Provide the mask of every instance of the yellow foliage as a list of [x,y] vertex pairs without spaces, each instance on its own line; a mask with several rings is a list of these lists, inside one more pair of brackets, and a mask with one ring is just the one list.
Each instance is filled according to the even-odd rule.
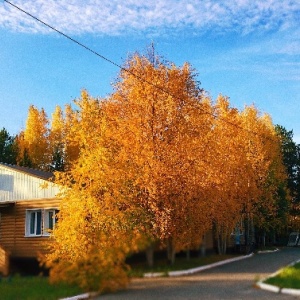
[[199,247],[204,233],[214,225],[219,238],[225,241],[242,217],[264,216],[262,212],[274,213],[278,207],[276,201],[278,184],[285,180],[279,146],[271,119],[267,115],[260,116],[255,107],[247,107],[241,112],[231,107],[228,98],[219,96],[215,104],[198,86],[195,73],[188,63],[181,67],[161,62],[156,56],[152,61],[143,56],[135,55],[126,63],[127,71],[122,70],[114,86],[114,93],[105,100],[92,98],[86,91],[82,91],[81,98],[75,101],[78,109],[73,110],[67,105],[63,123],[61,110],[57,107],[52,123],[53,144],[63,139],[65,158],[68,165],[67,172],[57,172],[55,181],[62,186],[62,201],[58,217],[59,221],[53,233],[53,242],[49,246],[50,252],[44,259],[44,263],[51,268],[50,275],[52,281],[66,280],[76,283],[84,288],[105,291],[123,288],[127,283],[125,259],[131,253],[145,248],[154,240],[166,241],[173,252]]
[[50,160],[49,151],[48,134],[49,134],[47,126],[48,124],[48,120],[45,112],[42,108],[40,111],[35,107],[32,104],[29,108],[27,120],[25,129],[19,136],[17,140],[18,144],[19,151],[17,159],[20,165],[24,164],[36,168],[47,170]]

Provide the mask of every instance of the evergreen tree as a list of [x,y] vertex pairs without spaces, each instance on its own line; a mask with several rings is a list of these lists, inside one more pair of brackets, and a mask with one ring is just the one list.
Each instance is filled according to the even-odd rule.
[[11,164],[15,164],[16,163],[17,149],[15,141],[15,137],[12,137],[4,127],[1,131],[0,129],[0,162]]
[[287,185],[291,199],[291,208],[290,212],[291,220],[291,230],[300,230],[300,225],[299,221],[297,221],[300,214],[300,145],[297,145],[293,140],[293,130],[289,131],[282,126],[276,124],[276,130],[277,134],[280,138],[281,144],[281,149],[283,158],[283,162],[285,166],[288,178],[287,181]]

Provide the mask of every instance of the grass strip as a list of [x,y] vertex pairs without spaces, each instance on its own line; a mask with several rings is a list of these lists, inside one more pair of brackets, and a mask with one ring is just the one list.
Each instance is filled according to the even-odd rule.
[[281,288],[283,288],[300,289],[300,263],[294,264],[296,265],[285,267],[287,268],[282,269],[276,276],[268,278],[265,282],[265,283],[277,286]]
[[1,278],[0,283],[0,299],[11,300],[21,299],[24,300],[58,300],[56,299],[77,295],[82,293],[82,290],[78,287],[65,284],[50,284],[47,277],[35,276],[30,276],[22,277],[16,275],[16,276]]

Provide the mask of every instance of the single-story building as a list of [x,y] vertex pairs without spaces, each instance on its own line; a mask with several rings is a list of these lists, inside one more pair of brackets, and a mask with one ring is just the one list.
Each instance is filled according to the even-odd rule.
[[36,259],[39,252],[44,252],[43,242],[50,237],[49,230],[54,228],[56,220],[55,215],[58,210],[60,200],[56,196],[59,192],[59,187],[52,183],[53,174],[34,169],[0,163],[0,273],[7,275],[10,271],[10,262],[14,259]]

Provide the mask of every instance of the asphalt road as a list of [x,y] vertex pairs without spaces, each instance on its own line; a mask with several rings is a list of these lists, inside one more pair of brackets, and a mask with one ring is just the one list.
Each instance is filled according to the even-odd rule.
[[99,296],[96,300],[143,300],[158,299],[192,300],[196,299],[219,300],[228,299],[233,300],[268,299],[277,299],[281,300],[290,299],[300,299],[300,297],[269,292],[255,287],[255,282],[260,279],[264,278],[281,268],[296,260],[300,259],[300,248],[286,248],[277,252],[260,254],[257,254],[251,257],[240,261],[234,262],[192,275],[187,276],[162,278],[148,278],[134,279],[126,290],[111,294]]

